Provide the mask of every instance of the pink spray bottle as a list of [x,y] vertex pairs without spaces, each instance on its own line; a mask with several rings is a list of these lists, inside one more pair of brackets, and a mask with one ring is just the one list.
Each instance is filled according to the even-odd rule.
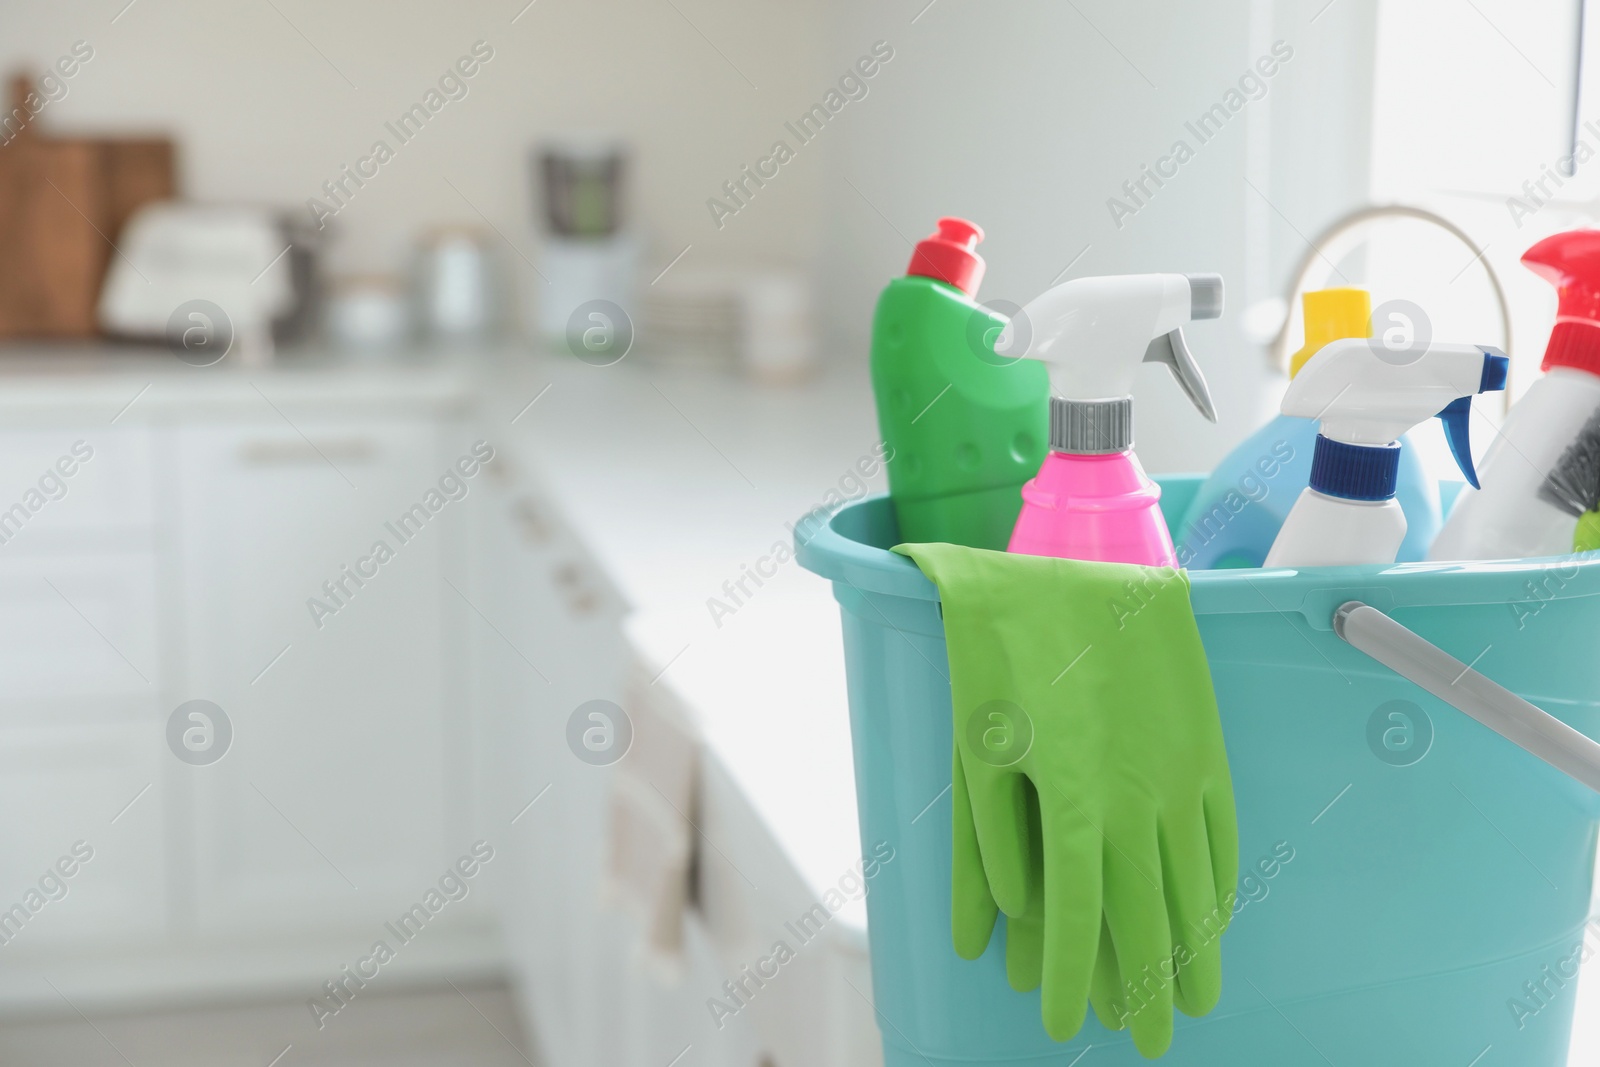
[[1011,552],[1085,560],[1177,567],[1173,542],[1159,508],[1160,489],[1146,475],[1133,452],[1131,388],[1140,362],[1163,362],[1196,408],[1210,421],[1217,421],[1206,384],[1180,330],[1185,322],[1220,317],[1224,289],[1219,275],[1143,274],[1074,279],[1044,292],[1017,314],[996,340],[996,354],[1042,360],[1050,366],[1052,389],[1048,453],[1035,477],[1022,486],[1023,505],[1007,548]]

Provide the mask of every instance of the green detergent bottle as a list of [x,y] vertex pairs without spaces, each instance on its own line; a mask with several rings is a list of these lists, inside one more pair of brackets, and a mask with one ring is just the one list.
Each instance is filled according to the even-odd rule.
[[1020,487],[1038,470],[1047,446],[1049,381],[1046,366],[1034,360],[999,357],[993,343],[1008,319],[977,304],[973,298],[986,267],[975,251],[984,234],[976,224],[948,216],[938,221],[938,233],[917,244],[906,275],[891,282],[881,295],[875,312],[870,365],[881,433],[886,447],[888,479],[902,542],[941,542],[1004,551],[1021,506]]

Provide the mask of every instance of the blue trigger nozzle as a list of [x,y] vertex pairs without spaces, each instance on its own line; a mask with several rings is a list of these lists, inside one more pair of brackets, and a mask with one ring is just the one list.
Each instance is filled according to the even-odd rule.
[[1457,398],[1437,414],[1442,423],[1446,439],[1456,463],[1469,484],[1475,489],[1481,488],[1475,471],[1470,448],[1469,427],[1471,396]]
[[[1447,442],[1454,459],[1469,484],[1475,489],[1481,488],[1475,471],[1470,448],[1469,422],[1471,411],[1471,396],[1462,396],[1453,401],[1436,415],[1442,422]],[[1508,379],[1509,357],[1495,349],[1485,347],[1479,393],[1504,390]]]

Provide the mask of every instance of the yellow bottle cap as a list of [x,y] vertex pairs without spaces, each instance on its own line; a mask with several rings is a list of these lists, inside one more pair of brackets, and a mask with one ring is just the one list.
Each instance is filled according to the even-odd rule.
[[1330,342],[1346,338],[1367,337],[1371,335],[1371,309],[1369,293],[1364,289],[1349,287],[1309,291],[1302,294],[1304,329],[1304,345],[1290,357],[1290,377],[1294,376],[1308,360]]

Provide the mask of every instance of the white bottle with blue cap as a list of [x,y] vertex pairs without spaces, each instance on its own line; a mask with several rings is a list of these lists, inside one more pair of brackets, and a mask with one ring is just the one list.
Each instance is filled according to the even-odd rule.
[[1406,533],[1406,518],[1395,497],[1402,434],[1431,417],[1440,417],[1453,456],[1470,485],[1478,486],[1471,455],[1468,425],[1472,395],[1505,389],[1509,359],[1496,349],[1478,345],[1436,344],[1397,353],[1369,339],[1354,338],[1330,343],[1305,364],[1286,392],[1281,410],[1287,415],[1320,420],[1309,485],[1296,501],[1266,559],[1266,567],[1355,565],[1393,562]]

